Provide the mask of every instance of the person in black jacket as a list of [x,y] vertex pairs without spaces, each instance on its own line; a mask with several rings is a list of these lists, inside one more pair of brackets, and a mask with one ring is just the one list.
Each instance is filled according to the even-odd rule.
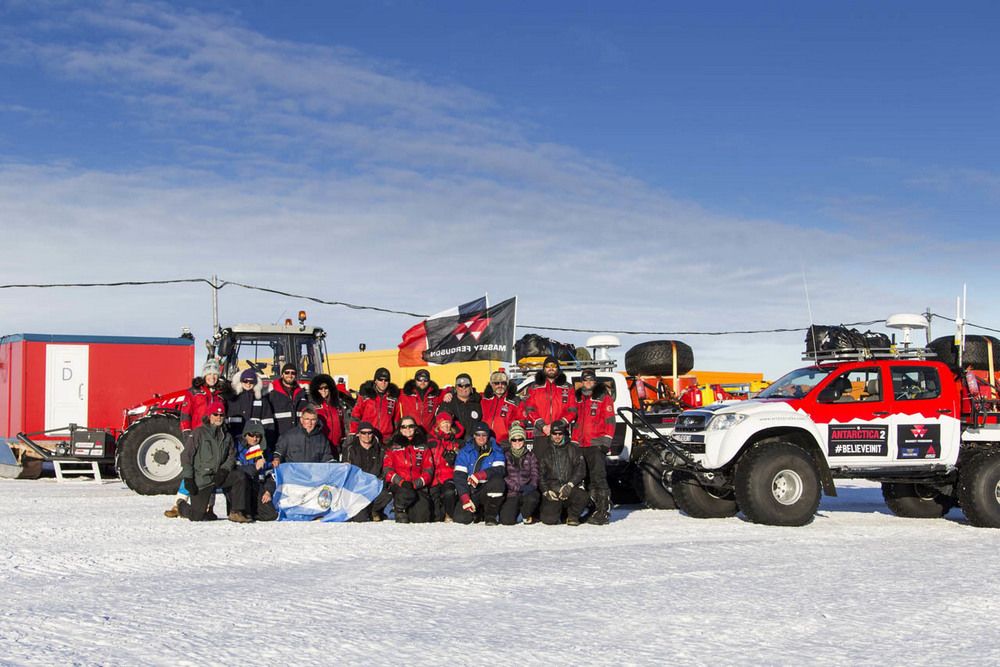
[[[353,465],[370,474],[383,479],[384,449],[372,424],[368,422],[360,422],[356,439],[349,440],[342,450],[341,457],[341,462]],[[388,486],[384,484],[382,490],[371,504],[352,518],[354,522],[374,521],[378,522],[384,519],[382,511],[392,499]]]
[[275,423],[270,400],[263,396],[257,373],[252,369],[246,369],[240,374],[238,384],[234,384],[235,393],[227,396],[227,420],[229,429],[235,441],[239,442],[245,427],[252,422],[256,422],[260,424],[263,430],[266,444],[273,446],[276,440]]
[[329,441],[318,423],[318,417],[316,409],[308,405],[301,410],[299,425],[280,436],[276,446],[272,463],[275,469],[283,462],[310,463],[331,462],[335,460]]
[[298,373],[295,365],[287,362],[282,368],[281,377],[272,383],[267,397],[272,409],[275,425],[275,434],[278,438],[291,429],[295,428],[304,406],[308,404],[308,392],[298,384],[297,377]]
[[540,520],[547,525],[555,525],[560,523],[565,512],[567,525],[574,526],[580,525],[580,518],[589,501],[589,495],[582,485],[586,475],[586,466],[585,461],[578,447],[568,442],[567,429],[563,423],[555,422],[549,432],[550,446],[541,456],[539,462],[539,481],[542,494]]
[[465,373],[461,373],[456,378],[453,392],[449,392],[444,395],[442,403],[438,411],[445,411],[452,415],[455,421],[462,425],[462,433],[471,434],[473,428],[481,422],[483,413],[480,396],[473,387],[471,377]]

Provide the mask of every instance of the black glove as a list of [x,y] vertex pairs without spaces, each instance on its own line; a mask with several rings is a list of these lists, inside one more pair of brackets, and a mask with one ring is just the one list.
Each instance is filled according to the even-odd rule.
[[413,490],[414,486],[412,482],[408,481],[405,481],[400,484],[400,487],[409,490]]
[[568,499],[574,487],[574,483],[566,483],[560,487],[558,495],[559,499],[564,500]]
[[184,480],[184,485],[190,497],[198,494],[198,488],[193,478],[189,478]]

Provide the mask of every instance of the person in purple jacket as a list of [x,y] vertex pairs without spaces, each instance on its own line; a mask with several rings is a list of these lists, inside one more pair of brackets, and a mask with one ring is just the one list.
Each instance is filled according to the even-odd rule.
[[506,484],[507,494],[499,512],[500,523],[504,525],[516,525],[519,513],[523,518],[524,524],[529,525],[536,522],[535,513],[540,501],[540,494],[538,490],[539,478],[538,462],[534,452],[527,450],[524,429],[517,422],[511,426],[508,435],[510,447],[505,453],[506,461]]

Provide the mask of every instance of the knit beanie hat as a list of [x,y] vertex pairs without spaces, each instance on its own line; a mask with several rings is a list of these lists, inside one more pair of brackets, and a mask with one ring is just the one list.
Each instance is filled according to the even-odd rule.
[[220,366],[219,362],[215,359],[208,359],[205,363],[202,369],[202,377],[211,374],[220,375]]
[[512,439],[516,437],[525,438],[526,434],[524,428],[520,424],[516,423],[509,428],[508,434],[508,440]]

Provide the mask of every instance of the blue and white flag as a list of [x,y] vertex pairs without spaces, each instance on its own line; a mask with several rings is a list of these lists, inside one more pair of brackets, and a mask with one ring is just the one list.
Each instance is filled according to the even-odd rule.
[[345,522],[370,504],[382,490],[382,480],[348,463],[282,463],[275,471],[276,490],[273,496],[273,503],[278,513],[278,520],[291,521],[304,521],[319,520],[325,522]]

